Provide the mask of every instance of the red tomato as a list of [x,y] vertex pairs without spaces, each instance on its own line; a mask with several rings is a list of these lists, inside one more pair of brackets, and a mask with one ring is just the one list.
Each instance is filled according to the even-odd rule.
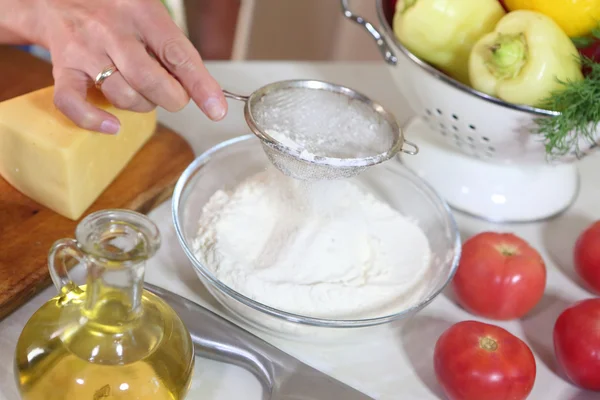
[[600,221],[597,221],[582,232],[575,244],[574,251],[574,261],[575,269],[581,278],[588,284],[590,288],[598,294],[600,294]]
[[441,335],[436,344],[434,352],[434,368],[437,379],[449,400],[515,400],[526,399],[533,387],[536,375],[536,365],[534,357],[528,346],[520,339],[500,327],[475,321],[463,321],[452,326]]
[[[600,63],[600,39],[596,39],[592,44],[586,47],[578,49],[579,53],[594,61],[596,63]],[[591,72],[591,68],[586,66],[582,70],[584,76],[589,76]]]
[[488,318],[499,320],[508,320],[522,317],[536,305],[543,295],[546,282],[546,270],[544,262],[538,252],[522,239],[512,234],[504,233],[485,232],[474,236],[463,244],[460,263],[452,283],[459,304],[469,312]]
[[579,49],[580,53],[593,60],[597,62],[598,64],[600,61],[600,39],[598,39],[591,45],[582,49]]
[[600,298],[593,298],[576,303],[562,312],[555,323],[553,336],[556,358],[569,379],[581,387],[590,390],[600,391]]
[[397,0],[391,0],[387,1],[383,1],[383,10],[387,20],[391,27],[393,24],[393,17],[395,13],[396,8]]

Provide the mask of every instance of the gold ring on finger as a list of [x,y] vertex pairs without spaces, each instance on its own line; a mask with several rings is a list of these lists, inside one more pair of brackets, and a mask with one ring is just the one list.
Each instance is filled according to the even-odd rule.
[[114,73],[118,71],[116,66],[111,64],[103,69],[96,77],[94,81],[94,84],[96,88],[100,90],[102,83],[109,77]]

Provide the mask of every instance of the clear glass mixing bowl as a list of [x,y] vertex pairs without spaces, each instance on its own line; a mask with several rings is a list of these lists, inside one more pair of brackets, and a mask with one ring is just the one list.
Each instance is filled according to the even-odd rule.
[[411,307],[391,315],[359,320],[341,320],[314,318],[282,311],[256,301],[234,290],[223,283],[194,256],[193,242],[198,230],[198,223],[204,205],[215,192],[221,189],[230,190],[253,174],[272,167],[264,153],[259,140],[253,135],[246,135],[223,142],[201,155],[187,168],[178,181],[173,196],[172,211],[176,232],[181,245],[199,277],[211,294],[240,322],[267,333],[294,339],[308,338],[312,341],[321,338],[337,338],[340,334],[355,333],[370,327],[379,326],[411,316],[431,302],[451,280],[457,268],[461,247],[459,233],[453,217],[446,203],[426,183],[395,159],[372,167],[353,179],[406,216],[411,217],[427,235],[432,253],[431,269],[427,279],[427,287],[420,301]]

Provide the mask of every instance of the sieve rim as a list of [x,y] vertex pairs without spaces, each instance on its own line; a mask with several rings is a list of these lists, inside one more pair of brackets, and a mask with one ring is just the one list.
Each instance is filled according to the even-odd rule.
[[[312,79],[291,79],[273,82],[263,86],[251,93],[245,102],[244,111],[244,117],[249,128],[263,143],[273,150],[290,156],[304,163],[321,166],[340,168],[355,168],[371,166],[387,161],[402,151],[405,141],[404,132],[394,115],[379,103],[360,92],[349,87],[325,81]],[[263,97],[276,90],[294,89],[295,88],[314,90],[324,90],[345,95],[354,100],[359,101],[369,106],[389,123],[393,131],[397,133],[393,143],[387,151],[370,156],[354,158],[344,158],[320,156],[312,154],[308,159],[301,150],[286,146],[272,137],[260,128],[253,115],[253,105]]]

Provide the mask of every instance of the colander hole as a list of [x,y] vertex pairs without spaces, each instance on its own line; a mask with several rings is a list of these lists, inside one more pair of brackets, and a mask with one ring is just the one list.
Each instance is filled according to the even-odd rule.
[[432,114],[431,110],[427,109],[425,109],[426,114],[429,116],[433,115]]
[[455,120],[458,120],[459,119],[457,115],[456,114],[452,114],[452,118]]
[[438,115],[442,115],[442,111],[440,109],[436,109],[436,111]]
[[452,125],[452,129],[455,131],[458,131],[458,127],[456,125]]
[[476,147],[474,143],[471,143],[469,144],[471,149],[475,149]]
[[489,142],[489,138],[484,136],[485,137],[480,138],[484,141],[487,142]]
[[489,152],[491,153],[495,152],[495,148],[493,146],[489,146],[488,149]]
[[460,136],[458,134],[454,134],[454,138],[456,141],[460,141]]
[[476,130],[476,127],[474,125],[470,124],[469,127],[469,129],[474,130]]
[[468,136],[467,139],[471,142],[475,141],[473,140],[475,139],[471,136]]
[[445,129],[446,128],[444,124],[442,123],[439,124],[441,129]]
[[447,136],[447,132],[445,130],[441,130],[440,132],[442,136]]

